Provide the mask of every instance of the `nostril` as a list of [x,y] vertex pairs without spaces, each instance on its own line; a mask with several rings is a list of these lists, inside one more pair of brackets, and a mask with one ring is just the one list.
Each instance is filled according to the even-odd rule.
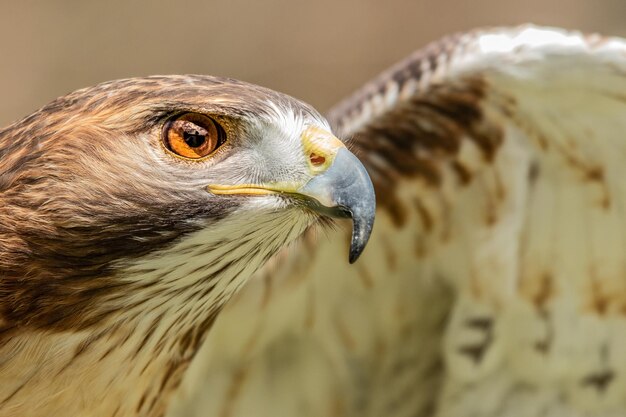
[[317,166],[323,165],[326,161],[326,158],[323,156],[319,155],[315,153],[311,153],[309,157],[312,165]]

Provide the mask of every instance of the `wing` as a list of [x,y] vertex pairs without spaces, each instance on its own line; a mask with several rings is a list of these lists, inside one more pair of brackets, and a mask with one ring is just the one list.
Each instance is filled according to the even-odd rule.
[[329,120],[367,166],[376,187],[379,208],[372,238],[360,261],[351,267],[347,262],[348,233],[342,229],[309,234],[299,246],[288,249],[257,275],[220,316],[185,384],[185,398],[177,405],[186,415],[254,416],[451,416],[620,415],[626,405],[626,180],[626,44],[622,40],[526,26],[520,28],[481,30],[446,38],[427,47],[387,71],[329,112]]

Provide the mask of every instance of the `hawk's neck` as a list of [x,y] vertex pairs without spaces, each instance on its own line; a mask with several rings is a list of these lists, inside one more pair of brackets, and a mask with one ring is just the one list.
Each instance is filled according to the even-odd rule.
[[168,248],[139,259],[117,265],[115,277],[102,277],[114,283],[107,293],[100,292],[90,303],[89,320],[83,321],[71,317],[72,307],[67,308],[69,322],[80,323],[75,328],[58,326],[53,327],[31,326],[26,323],[13,323],[5,327],[5,338],[0,332],[0,416],[46,416],[57,415],[120,416],[159,416],[165,413],[170,398],[180,383],[183,375],[223,306],[259,267],[286,243],[296,238],[308,226],[307,222],[290,221],[284,214],[269,214],[266,222],[258,222],[254,227],[246,222],[225,222],[220,231],[213,228],[190,235]]

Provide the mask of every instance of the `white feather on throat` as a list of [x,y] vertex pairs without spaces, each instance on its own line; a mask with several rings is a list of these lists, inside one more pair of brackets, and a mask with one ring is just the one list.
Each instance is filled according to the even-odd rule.
[[154,295],[147,304],[142,303],[141,311],[150,309],[151,305],[170,305],[177,308],[183,303],[192,303],[198,306],[187,305],[187,308],[203,307],[213,312],[220,308],[247,280],[267,259],[284,245],[296,239],[314,220],[313,216],[299,208],[286,209],[273,197],[255,197],[255,209],[253,215],[249,207],[241,209],[208,227],[184,238],[173,246],[157,252],[133,262],[120,270],[119,275],[123,280],[132,281],[141,287],[148,286],[148,290],[123,295],[123,303],[130,307],[148,295]]
[[[117,277],[131,284],[96,306],[103,314],[101,325],[93,329],[54,333],[33,331],[16,336],[0,347],[0,357],[12,357],[12,361],[0,365],[3,372],[12,376],[13,383],[0,386],[0,398],[8,398],[0,415],[70,415],[109,416],[118,411],[122,416],[140,413],[156,414],[166,406],[169,397],[197,350],[215,315],[228,300],[273,253],[299,236],[314,221],[315,216],[300,208],[286,208],[280,198],[270,197],[252,198],[253,210],[250,203],[204,229],[187,236],[172,246],[130,263],[117,270]],[[86,397],[107,398],[97,404],[81,400],[83,393]],[[24,337],[34,340],[33,349],[24,349]],[[29,399],[36,391],[40,402],[34,405]],[[55,375],[55,385],[49,382],[49,375]],[[116,404],[122,404],[123,409],[115,410]],[[28,381],[28,390],[22,387]],[[126,391],[122,387],[134,387]],[[125,384],[117,383],[122,378]]]

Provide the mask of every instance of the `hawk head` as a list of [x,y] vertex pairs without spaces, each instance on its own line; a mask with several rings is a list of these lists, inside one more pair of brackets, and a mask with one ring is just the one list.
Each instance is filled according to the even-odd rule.
[[323,215],[352,216],[354,228],[350,259],[355,261],[368,239],[374,215],[373,187],[362,165],[329,131],[328,123],[312,108],[288,96],[235,80],[203,76],[168,76],[115,81],[80,90],[59,99],[0,133],[0,326],[70,329],[88,327],[121,310],[139,317],[148,303],[194,305],[197,317],[215,312],[234,290],[281,247],[299,235]]

